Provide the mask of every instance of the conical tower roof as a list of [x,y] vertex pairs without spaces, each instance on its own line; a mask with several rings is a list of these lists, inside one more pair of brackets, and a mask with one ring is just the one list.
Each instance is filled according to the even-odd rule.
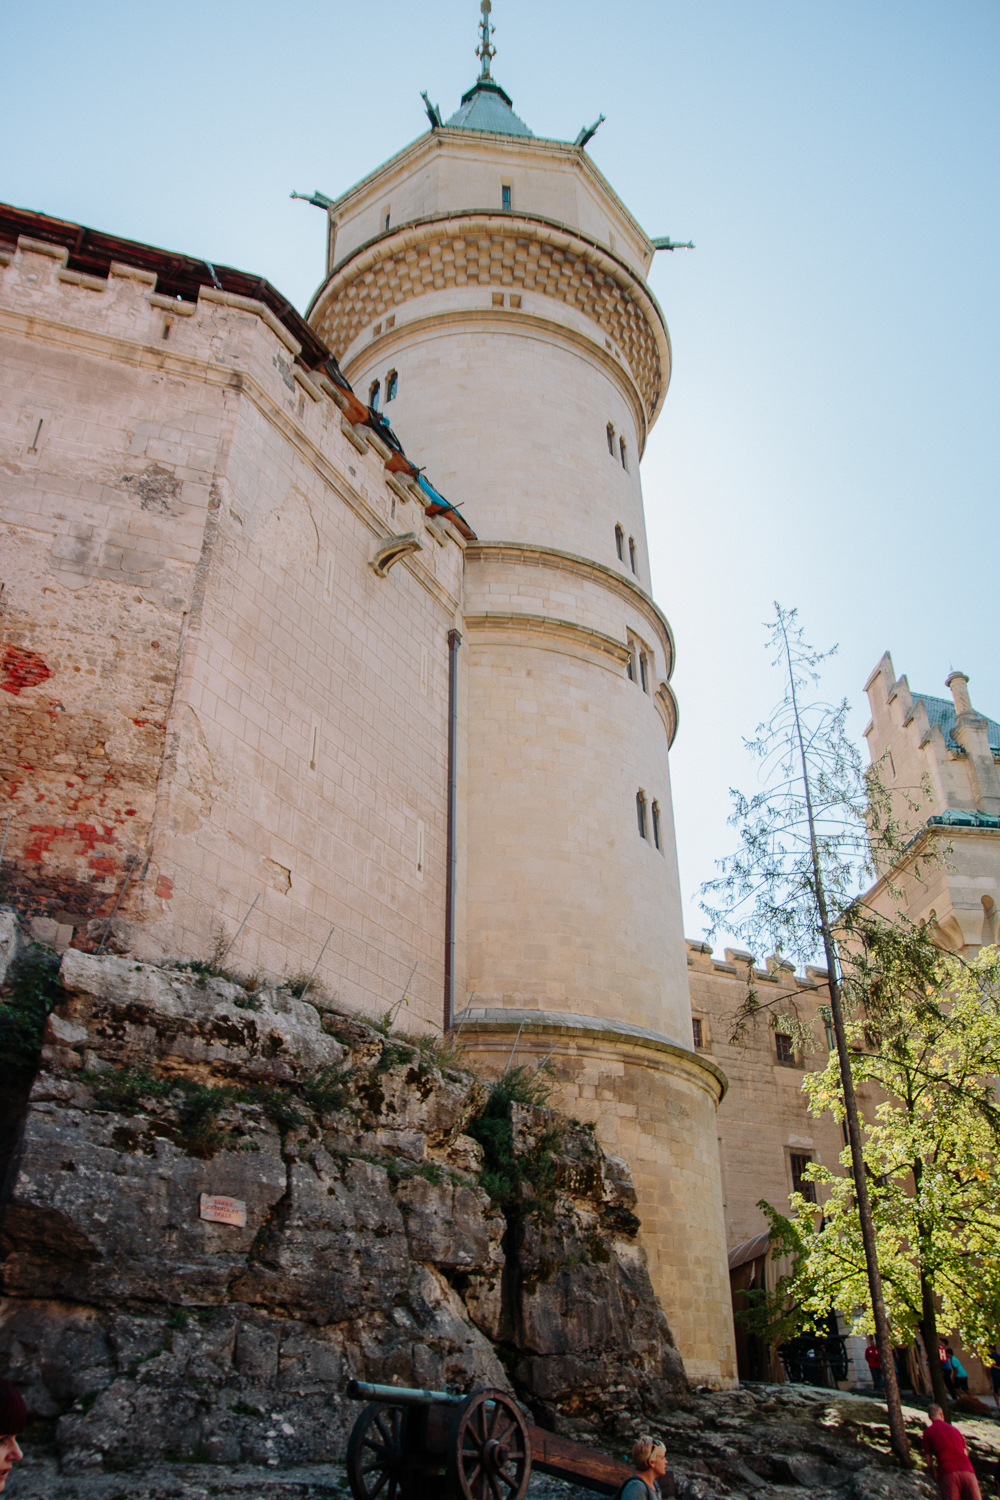
[[513,136],[531,137],[534,133],[513,111],[511,98],[493,79],[481,79],[462,96],[460,108],[445,122],[447,127],[466,129]]

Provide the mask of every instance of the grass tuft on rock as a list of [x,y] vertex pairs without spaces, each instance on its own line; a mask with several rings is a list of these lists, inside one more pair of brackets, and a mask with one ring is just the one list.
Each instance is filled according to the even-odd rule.
[[484,1158],[479,1184],[508,1218],[532,1213],[548,1214],[555,1191],[556,1168],[552,1153],[561,1139],[557,1130],[546,1133],[530,1153],[514,1154],[511,1104],[518,1103],[545,1108],[551,1097],[551,1085],[544,1074],[522,1065],[511,1069],[492,1086],[484,1108],[469,1124],[466,1132],[483,1146]]
[[0,1002],[0,1056],[5,1074],[22,1075],[33,1074],[38,1064],[46,1021],[53,1008],[65,998],[59,979],[59,959],[57,954],[44,947],[33,945],[20,955],[12,966]]

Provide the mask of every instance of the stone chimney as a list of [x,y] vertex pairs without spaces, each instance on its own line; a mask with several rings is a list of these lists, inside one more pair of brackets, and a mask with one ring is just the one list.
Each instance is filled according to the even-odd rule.
[[945,684],[951,691],[955,706],[956,718],[954,737],[966,752],[971,795],[977,809],[995,816],[1000,816],[1000,769],[996,766],[988,740],[986,720],[973,710],[968,689],[969,676],[959,671],[949,673]]

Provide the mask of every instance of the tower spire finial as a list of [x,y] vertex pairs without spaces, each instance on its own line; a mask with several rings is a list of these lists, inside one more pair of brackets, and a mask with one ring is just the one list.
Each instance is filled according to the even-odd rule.
[[476,50],[476,55],[481,58],[482,64],[478,82],[491,81],[490,61],[497,51],[491,44],[490,37],[494,30],[490,24],[489,17],[492,9],[491,0],[482,0],[481,6],[482,18],[480,26],[481,36],[480,44]]

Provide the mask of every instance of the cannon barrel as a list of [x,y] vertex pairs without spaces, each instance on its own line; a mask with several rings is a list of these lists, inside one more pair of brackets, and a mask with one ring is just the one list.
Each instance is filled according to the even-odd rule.
[[434,1405],[460,1405],[467,1397],[444,1392],[367,1383],[352,1379],[347,1385],[346,1394],[350,1399],[381,1402],[390,1405],[410,1407],[422,1407]]

